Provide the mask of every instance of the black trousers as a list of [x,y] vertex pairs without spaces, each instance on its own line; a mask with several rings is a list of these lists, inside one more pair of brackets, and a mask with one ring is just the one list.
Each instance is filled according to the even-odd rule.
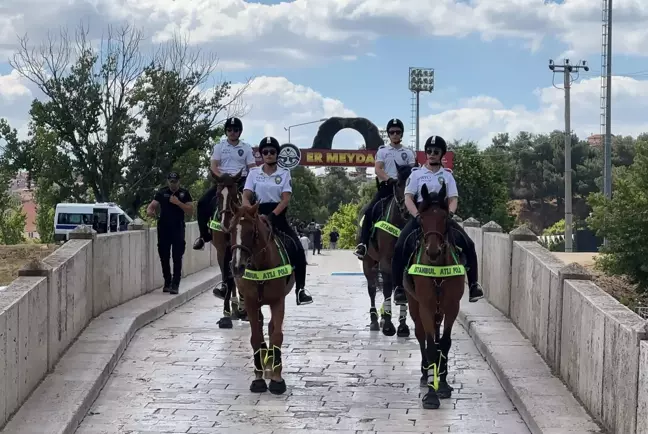
[[[402,286],[403,277],[408,260],[414,252],[417,237],[415,231],[421,228],[414,217],[410,219],[401,232],[396,244],[394,254],[392,261],[392,275],[396,286]],[[452,241],[457,247],[461,248],[466,258],[466,264],[467,268],[466,272],[469,285],[477,283],[478,279],[478,268],[477,257],[474,243],[459,223],[451,219],[448,221],[449,229],[452,233]]]
[[[182,269],[182,261],[186,246],[185,237],[185,226],[183,225],[175,228],[171,227],[157,227],[158,245],[158,249],[165,286],[172,284],[179,285],[181,279]],[[170,258],[173,258],[173,275],[171,272]]]
[[[289,242],[285,245],[290,260],[295,269],[296,290],[305,288],[306,274],[306,268],[307,262],[305,252],[297,235],[288,222],[286,216],[287,210],[284,210],[281,214],[274,219],[274,230],[282,232],[289,236],[293,243]],[[276,207],[279,203],[264,203],[259,205],[259,212],[264,215],[270,214]]]
[[[210,229],[209,228],[209,222],[215,210],[216,206],[214,199],[216,198],[217,185],[211,186],[197,202],[197,220],[201,238],[206,242],[210,242],[212,238]],[[247,177],[243,177],[239,180],[238,187],[239,192],[242,192]]]
[[378,187],[377,193],[369,204],[364,213],[364,218],[361,229],[360,239],[360,243],[364,244],[368,244],[374,219],[373,211],[375,206],[380,200],[391,197],[393,194],[393,189],[389,183],[385,182],[381,182]]

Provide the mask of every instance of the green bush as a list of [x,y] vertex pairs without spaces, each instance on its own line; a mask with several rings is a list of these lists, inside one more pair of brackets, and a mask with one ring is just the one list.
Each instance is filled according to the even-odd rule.
[[350,204],[342,204],[339,208],[329,219],[323,229],[322,234],[324,245],[328,247],[328,235],[334,227],[337,229],[340,236],[337,247],[340,249],[349,249],[355,247],[358,224],[358,213],[361,205],[354,203]]
[[639,288],[643,293],[648,287],[648,234],[648,141],[637,141],[635,158],[632,165],[628,167],[615,168],[614,175],[613,198],[609,200],[599,193],[590,194],[588,201],[593,210],[588,222],[590,226],[598,236],[607,238],[609,244],[601,248],[601,254],[597,261],[597,265],[604,270],[612,274],[627,276],[632,282],[639,284]]

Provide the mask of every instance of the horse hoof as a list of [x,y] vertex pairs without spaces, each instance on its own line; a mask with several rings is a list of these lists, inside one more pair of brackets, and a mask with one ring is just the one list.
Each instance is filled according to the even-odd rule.
[[382,331],[385,336],[394,336],[396,332],[396,328],[395,327],[391,321],[387,322],[387,321],[383,324]]
[[286,392],[287,389],[286,384],[284,380],[282,380],[278,382],[274,380],[270,380],[269,389],[270,392],[275,395],[280,395]]
[[230,329],[234,326],[230,317],[222,317],[218,322],[218,324],[219,328],[224,329]]
[[446,382],[440,382],[439,387],[437,391],[437,394],[440,399],[447,399],[451,398],[453,390],[455,390]]
[[397,330],[397,336],[400,337],[409,337],[410,335],[410,330],[407,324],[400,324]]
[[227,295],[223,293],[219,287],[215,287],[212,292],[215,297],[221,299],[221,300],[225,300],[225,295]]
[[440,402],[439,398],[436,393],[432,390],[431,390],[423,397],[422,404],[424,409],[438,409],[440,406]]
[[245,310],[239,310],[238,313],[238,317],[241,321],[248,322],[249,320],[247,313]]
[[420,387],[427,387],[428,385],[428,376],[426,375],[422,375],[420,379]]
[[376,321],[372,321],[369,326],[371,332],[372,331],[379,331],[380,329],[379,323]]
[[267,391],[268,387],[264,379],[256,379],[254,380],[253,380],[250,386],[250,391],[254,393],[263,393]]

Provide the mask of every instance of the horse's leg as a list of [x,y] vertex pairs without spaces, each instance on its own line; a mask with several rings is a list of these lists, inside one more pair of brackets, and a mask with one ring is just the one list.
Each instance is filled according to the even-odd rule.
[[431,293],[425,294],[424,300],[420,300],[419,309],[419,313],[421,321],[425,330],[426,347],[428,383],[427,385],[428,389],[422,400],[423,408],[428,409],[438,409],[440,406],[440,402],[435,383],[438,379],[438,367],[437,348],[435,334],[435,313],[437,308],[435,288],[423,288],[420,292],[428,291]]
[[[399,307],[400,310],[398,319],[399,325],[397,329],[396,333],[398,337],[410,337],[410,330],[406,322],[408,305],[404,304]],[[385,268],[390,271],[383,271],[382,275],[383,279],[387,286],[393,290],[394,284],[391,274],[390,267]],[[385,291],[383,288],[383,294]]]
[[272,332],[270,335],[270,350],[273,354],[272,375],[269,386],[270,392],[277,395],[285,393],[286,389],[286,384],[282,377],[282,364],[281,349],[283,342],[283,332],[282,328],[285,314],[285,298],[280,296],[280,299],[270,305],[271,314]]
[[[266,346],[266,355],[264,360],[265,378],[270,379],[272,378],[273,356],[273,352],[268,350]],[[271,337],[274,329],[274,325],[271,319],[268,324],[268,336]]]
[[250,386],[250,391],[254,393],[261,393],[268,390],[267,384],[263,378],[264,367],[263,364],[263,347],[265,343],[262,332],[262,323],[260,318],[259,318],[260,306],[254,306],[248,305],[248,311],[251,312],[249,320],[250,324],[251,336],[250,340],[254,354],[254,369],[255,377]]
[[383,335],[392,336],[396,333],[396,329],[392,321],[391,299],[393,290],[393,285],[390,273],[384,270],[381,263],[380,271],[382,279],[384,301],[383,306],[383,318],[384,320],[382,328]]
[[[229,290],[226,290],[224,295],[223,304],[223,316],[218,322],[219,328],[226,329],[230,329],[233,327],[232,320],[232,310],[230,304],[230,299],[231,295]],[[224,250],[228,247],[224,247],[217,250],[217,258],[221,273],[222,277],[226,275],[224,270],[225,256],[226,256]],[[222,294],[220,288],[216,287],[213,290],[213,294],[218,298],[220,298]],[[226,285],[225,279],[221,284]]]
[[414,321],[415,331],[415,335],[420,347],[421,355],[421,371],[422,375],[420,379],[420,387],[427,387],[428,379],[428,373],[427,368],[429,364],[426,351],[426,336],[424,327],[419,315],[419,303],[411,297],[408,297],[408,304],[410,315]]
[[367,282],[369,298],[370,298],[370,323],[369,327],[371,331],[378,331],[379,329],[377,308],[375,306],[377,273],[373,268],[375,264],[367,254],[363,260],[363,271]]
[[[440,379],[438,392],[440,399],[445,399],[450,398],[454,389],[447,382],[448,357],[452,342],[452,329],[458,315],[460,307],[460,301],[463,294],[463,290],[453,291],[454,292],[446,291],[443,297],[443,309],[445,313],[444,322],[444,329],[441,337],[438,341],[438,356],[440,361],[439,366]],[[463,289],[463,281],[461,287]]]

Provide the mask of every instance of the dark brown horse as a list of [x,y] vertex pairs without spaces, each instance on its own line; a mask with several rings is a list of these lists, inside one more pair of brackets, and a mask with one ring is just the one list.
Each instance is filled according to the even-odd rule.
[[[229,270],[229,264],[225,264],[230,242],[230,235],[227,229],[233,216],[233,207],[241,205],[241,195],[237,188],[242,176],[241,171],[237,175],[233,176],[226,174],[214,177],[217,187],[215,199],[216,203],[214,215],[209,224],[212,236],[212,243],[216,249],[218,262],[223,278],[221,284],[227,287],[224,295],[223,316],[219,321],[219,328],[232,328],[232,316],[246,321],[247,315],[244,306],[244,300],[237,297],[236,285],[234,279],[226,279],[226,270]],[[213,292],[216,297],[222,298],[222,291],[217,285]]]
[[[282,377],[282,366],[281,349],[283,342],[283,326],[285,310],[285,298],[291,291],[295,283],[294,274],[284,247],[275,237],[271,227],[266,218],[258,213],[259,204],[249,207],[240,207],[234,206],[235,214],[229,226],[233,239],[231,268],[240,293],[244,298],[251,329],[251,343],[254,354],[254,367],[255,377],[250,387],[250,392],[261,393],[269,390],[274,394],[283,394],[286,390],[286,384]],[[263,316],[260,309],[264,305],[270,306],[271,316],[268,326],[269,347],[266,343],[263,330]],[[271,379],[268,386],[264,379],[264,370]]]
[[367,248],[367,253],[363,259],[363,271],[367,281],[371,305],[370,310],[370,330],[375,331],[379,330],[378,315],[375,305],[375,301],[378,284],[378,273],[380,273],[384,299],[390,301],[389,310],[385,311],[385,302],[381,308],[382,333],[387,336],[393,336],[396,332],[399,337],[408,337],[410,332],[406,322],[407,305],[400,306],[399,325],[397,331],[392,321],[391,300],[394,286],[391,274],[391,264],[397,239],[400,231],[405,225],[408,214],[404,204],[404,190],[406,182],[412,171],[412,167],[407,165],[397,166],[398,172],[398,179],[392,184],[393,194],[391,198],[380,200],[371,214],[380,213],[381,219],[375,223],[372,236]]
[[[418,209],[420,214],[422,235],[418,240],[408,271],[404,276],[403,283],[407,293],[410,312],[415,324],[415,334],[420,346],[422,358],[420,386],[427,386],[428,391],[423,398],[423,407],[427,409],[437,409],[440,405],[439,399],[450,398],[453,390],[447,382],[448,353],[451,347],[451,333],[460,309],[460,301],[464,292],[464,280],[465,270],[459,261],[459,256],[453,244],[448,225],[449,214],[445,184],[438,193],[430,193],[424,184],[422,191],[423,200]],[[439,334],[443,321],[443,335]]]

